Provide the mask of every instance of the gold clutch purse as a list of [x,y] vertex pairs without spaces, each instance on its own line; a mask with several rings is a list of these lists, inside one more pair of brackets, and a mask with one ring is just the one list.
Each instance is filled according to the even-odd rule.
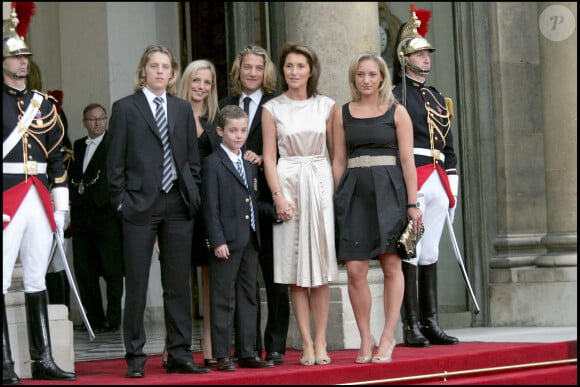
[[424,227],[422,224],[419,232],[415,233],[413,230],[413,221],[410,219],[402,234],[397,242],[397,246],[401,260],[408,260],[416,257],[416,248],[418,243],[424,232]]

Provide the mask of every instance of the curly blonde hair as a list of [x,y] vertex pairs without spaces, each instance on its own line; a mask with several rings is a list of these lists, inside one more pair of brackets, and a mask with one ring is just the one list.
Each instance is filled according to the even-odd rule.
[[277,78],[275,67],[270,57],[265,49],[257,45],[249,45],[240,51],[234,60],[230,74],[232,93],[235,96],[242,96],[243,90],[240,78],[240,71],[244,55],[253,54],[264,58],[264,76],[262,86],[263,91],[267,94],[275,93]]

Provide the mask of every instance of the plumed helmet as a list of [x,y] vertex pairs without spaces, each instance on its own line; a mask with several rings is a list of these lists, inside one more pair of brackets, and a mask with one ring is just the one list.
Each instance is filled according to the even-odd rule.
[[[414,4],[411,4],[410,17],[409,21],[403,25],[399,34],[399,42],[397,46],[397,55],[400,62],[403,63],[404,57],[423,50],[435,51],[435,49],[424,37],[427,32],[428,28],[427,24],[431,15],[431,12],[427,10],[421,9],[416,10]],[[420,17],[416,16],[419,12]]]
[[[34,3],[28,2],[3,2],[3,58],[20,55],[32,55],[32,53],[28,47],[23,37],[27,31],[30,18],[34,12]],[[20,21],[18,11],[22,13],[21,19]]]

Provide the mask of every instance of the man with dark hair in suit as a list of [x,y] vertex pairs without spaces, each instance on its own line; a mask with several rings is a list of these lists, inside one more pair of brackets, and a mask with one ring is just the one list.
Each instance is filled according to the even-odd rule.
[[125,267],[126,286],[123,333],[128,368],[125,376],[129,378],[142,378],[147,357],[143,350],[145,343],[144,314],[153,247],[157,237],[160,252],[160,261],[168,355],[167,372],[193,374],[210,372],[210,368],[200,367],[194,363],[191,350],[192,328],[190,279],[191,250],[183,246],[192,246],[193,216],[199,210],[200,196],[200,160],[193,110],[188,102],[175,96],[176,84],[180,74],[179,65],[169,49],[156,43],[147,47],[142,56],[136,72],[135,93],[121,99],[113,104],[107,139],[107,174],[113,207],[121,212],[123,232],[123,252]]

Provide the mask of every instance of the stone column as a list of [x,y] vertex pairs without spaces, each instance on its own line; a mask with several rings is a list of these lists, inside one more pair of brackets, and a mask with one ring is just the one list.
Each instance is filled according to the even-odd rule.
[[558,3],[540,2],[538,6],[540,36],[539,40],[541,68],[541,88],[544,131],[544,140],[547,218],[547,235],[541,239],[548,252],[534,260],[537,266],[553,267],[564,266],[577,266],[577,3]]
[[332,98],[340,105],[348,101],[350,97],[347,74],[350,61],[361,51],[366,50],[379,51],[379,30],[378,7],[377,2],[287,2],[285,7],[286,40],[308,45],[318,54],[321,65],[321,74],[318,89],[320,93]]

